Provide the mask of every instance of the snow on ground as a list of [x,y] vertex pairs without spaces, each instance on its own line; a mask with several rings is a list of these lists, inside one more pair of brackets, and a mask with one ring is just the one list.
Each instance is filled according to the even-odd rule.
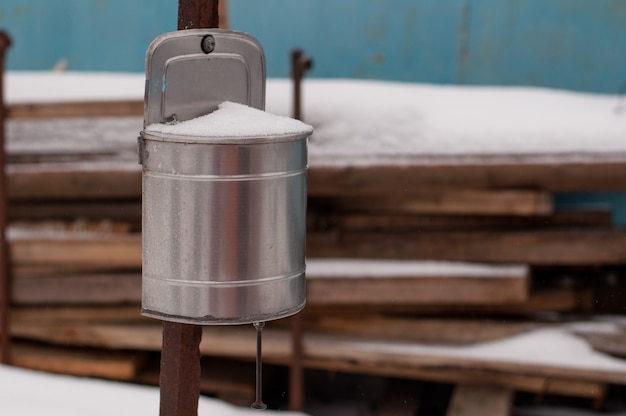
[[[494,87],[435,85],[393,82],[333,79],[307,79],[303,88],[303,119],[316,129],[308,147],[311,165],[346,165],[432,163],[450,163],[553,162],[557,157],[559,161],[626,161],[626,109],[615,96],[526,87]],[[50,102],[128,99],[143,100],[144,74],[23,72],[9,72],[6,76],[6,99],[8,104],[35,102]],[[267,83],[267,111],[279,115],[291,115],[291,80],[270,79]],[[133,131],[128,140],[134,146],[136,135]]]
[[[135,385],[117,382],[50,374],[0,365],[0,414],[5,415],[34,416],[109,416],[113,415],[124,416],[153,416],[159,413],[159,391],[157,387]],[[258,410],[236,407],[218,400],[205,397],[200,397],[198,415],[244,416],[260,415]],[[289,416],[304,415],[301,413],[264,411],[263,416],[279,415]]]

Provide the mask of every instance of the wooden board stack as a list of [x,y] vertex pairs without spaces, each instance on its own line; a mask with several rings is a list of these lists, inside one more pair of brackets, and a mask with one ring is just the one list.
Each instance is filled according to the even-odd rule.
[[[464,396],[485,388],[502,399],[500,414],[508,413],[513,390],[601,398],[610,383],[626,384],[626,361],[602,368],[528,361],[525,354],[490,359],[472,352],[476,347],[549,329],[569,333],[565,324],[536,318],[546,312],[593,313],[595,279],[626,265],[626,232],[613,227],[609,210],[555,211],[552,191],[626,190],[626,163],[553,163],[534,164],[378,166],[335,167],[310,165],[308,229],[308,305],[303,313],[305,367],[461,384],[448,414],[456,414]],[[134,155],[134,138],[141,127],[139,102],[94,104],[22,106],[10,109],[9,144],[10,249],[12,277],[14,356],[15,364],[51,371],[154,383],[154,372],[149,362],[161,344],[160,323],[140,317],[141,279],[141,171]],[[67,119],[66,127],[46,127],[47,117],[92,116],[96,114],[119,118],[101,118],[98,125],[129,136],[125,146],[98,148],[96,134],[89,146],[69,145],[67,149],[54,150],[55,134],[68,139],[79,119]],[[206,327],[202,347],[203,355],[248,361],[254,357],[254,333],[251,328]],[[267,363],[289,365],[291,354],[288,322],[273,322],[267,327],[264,348]],[[245,383],[211,371],[204,383],[205,390],[228,397],[254,394],[251,377]],[[38,135],[15,135],[38,126],[49,129]]]

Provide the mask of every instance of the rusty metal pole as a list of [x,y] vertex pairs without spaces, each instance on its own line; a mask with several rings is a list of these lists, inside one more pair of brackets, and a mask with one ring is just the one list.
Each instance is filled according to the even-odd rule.
[[[163,341],[161,357],[160,380],[160,416],[197,416],[200,391],[200,345],[202,334],[202,326],[163,321]],[[178,0],[178,30],[219,27],[219,0]]]
[[291,52],[291,75],[293,83],[293,118],[300,120],[302,119],[302,105],[301,86],[302,80],[306,72],[313,68],[313,60],[306,55],[304,51],[300,49],[296,49]]
[[[290,368],[289,408],[294,411],[304,411],[304,381],[303,370],[302,323],[302,319],[300,314],[296,314],[291,319],[292,343],[292,360]],[[312,68],[312,61],[301,49],[296,49],[291,52],[291,73],[293,84],[293,118],[300,120],[302,119],[301,90],[301,82],[305,73]]]
[[219,27],[219,0],[178,0],[178,30],[205,28],[215,28]]
[[7,211],[8,203],[6,169],[5,138],[5,127],[6,109],[4,101],[4,85],[3,81],[5,66],[5,59],[6,51],[12,42],[6,33],[0,32],[0,234],[0,338],[0,361],[4,364],[9,364],[11,359],[10,316],[10,301],[11,283],[9,262],[10,262],[9,248],[7,240]]

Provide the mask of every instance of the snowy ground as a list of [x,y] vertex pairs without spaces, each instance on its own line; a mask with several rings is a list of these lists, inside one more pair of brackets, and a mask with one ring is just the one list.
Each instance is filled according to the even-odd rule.
[[[311,166],[330,165],[437,163],[498,163],[511,161],[552,162],[556,157],[560,161],[626,161],[626,103],[614,96],[525,87],[477,87],[334,79],[309,79],[304,82],[303,118],[316,129],[309,146]],[[110,100],[143,100],[144,74],[21,72],[8,72],[6,79],[6,100],[8,104],[47,102]],[[267,83],[267,112],[288,116],[291,112],[291,80],[270,79]],[[136,133],[125,139],[134,146]],[[133,130],[140,130],[142,124],[138,121]]]
[[[158,388],[116,382],[49,374],[0,365],[0,414],[18,416],[113,416],[156,416],[159,411],[159,392]],[[200,397],[198,416],[243,416],[260,415],[258,410],[236,407],[214,399]],[[291,416],[304,415],[301,413],[264,411],[263,415],[278,415]]]

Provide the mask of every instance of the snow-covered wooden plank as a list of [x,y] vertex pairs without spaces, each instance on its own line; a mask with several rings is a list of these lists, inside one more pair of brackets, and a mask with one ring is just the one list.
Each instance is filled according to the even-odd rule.
[[521,230],[497,232],[487,231],[412,232],[391,234],[384,232],[344,232],[331,230],[326,232],[310,232],[307,236],[307,255],[313,257],[439,260],[469,262],[518,263],[536,265],[577,265],[618,264],[626,262],[626,231],[618,229],[549,229],[538,231]]
[[[585,341],[570,333],[568,327],[556,327],[537,330],[500,340],[467,346],[448,346],[374,340],[356,337],[307,333],[303,337],[305,367],[456,383],[493,384],[517,390],[551,394],[561,394],[585,397],[599,397],[603,392],[605,383],[626,384],[626,361],[595,352]],[[159,350],[161,343],[161,328],[159,324],[130,326],[105,324],[77,325],[14,325],[12,335],[67,345],[81,345],[120,349]],[[201,348],[202,354],[252,360],[256,353],[254,331],[245,327],[205,327]],[[288,365],[291,355],[291,337],[288,331],[274,329],[270,326],[264,330],[264,360],[269,363]]]
[[310,304],[334,305],[430,305],[462,304],[466,305],[509,304],[522,303],[527,300],[530,275],[528,267],[521,265],[511,265],[505,266],[439,262],[401,261],[393,261],[358,259],[312,259],[307,260],[307,297]]

